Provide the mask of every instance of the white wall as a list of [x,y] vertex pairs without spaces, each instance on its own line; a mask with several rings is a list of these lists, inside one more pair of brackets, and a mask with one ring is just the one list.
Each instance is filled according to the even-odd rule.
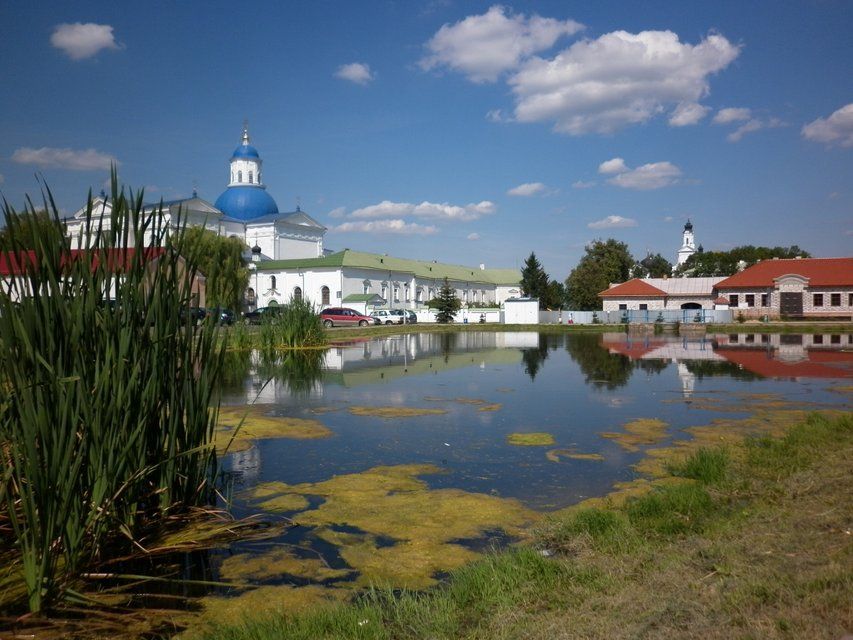
[[519,300],[512,299],[505,301],[504,308],[504,320],[505,324],[539,324],[539,303],[537,299],[523,299]]

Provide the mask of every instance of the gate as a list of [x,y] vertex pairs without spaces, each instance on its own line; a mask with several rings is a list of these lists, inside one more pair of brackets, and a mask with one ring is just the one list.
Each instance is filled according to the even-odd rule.
[[782,292],[780,298],[780,313],[782,316],[793,317],[801,317],[803,314],[803,292]]

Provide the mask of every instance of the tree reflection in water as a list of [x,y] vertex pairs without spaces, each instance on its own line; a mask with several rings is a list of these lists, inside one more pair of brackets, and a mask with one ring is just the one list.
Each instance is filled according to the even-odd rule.
[[600,344],[601,338],[598,334],[577,334],[568,337],[565,347],[572,360],[576,362],[584,375],[586,383],[598,388],[604,388],[612,390],[625,386],[628,382],[634,369],[634,365],[628,356],[620,354],[613,354]]

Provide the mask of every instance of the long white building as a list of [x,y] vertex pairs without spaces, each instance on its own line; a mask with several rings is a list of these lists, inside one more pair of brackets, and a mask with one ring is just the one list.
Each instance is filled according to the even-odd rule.
[[[250,140],[248,127],[244,125],[241,142],[230,157],[228,186],[213,204],[194,194],[190,198],[146,205],[148,212],[162,211],[162,223],[174,229],[182,225],[203,227],[222,236],[236,236],[244,242],[252,273],[245,297],[245,310],[287,302],[292,298],[307,299],[319,306],[352,306],[365,310],[373,306],[417,309],[434,297],[446,276],[463,302],[499,305],[508,298],[520,295],[520,271],[511,269],[490,269],[398,258],[348,250],[333,252],[324,247],[325,227],[299,208],[290,212],[281,212],[263,182],[263,161]],[[76,248],[86,245],[87,205],[65,220],[68,234]],[[112,204],[104,192],[92,200],[92,218],[109,228]]]

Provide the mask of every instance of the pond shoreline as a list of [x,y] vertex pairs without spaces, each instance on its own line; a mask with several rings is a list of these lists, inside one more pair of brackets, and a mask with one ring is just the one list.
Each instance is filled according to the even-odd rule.
[[538,529],[536,544],[496,553],[453,572],[445,585],[423,592],[371,590],[352,604],[334,604],[290,615],[250,616],[239,626],[223,626],[202,635],[206,640],[288,638],[487,638],[634,637],[641,635],[723,638],[746,634],[764,637],[842,637],[853,624],[853,588],[843,562],[851,547],[849,515],[853,491],[848,462],[853,446],[853,413],[832,417],[813,415],[787,430],[781,438],[743,441],[720,448],[702,448],[685,457],[682,452],[669,454],[666,475],[642,496],[626,501],[603,501],[597,506],[579,505],[553,517]]

